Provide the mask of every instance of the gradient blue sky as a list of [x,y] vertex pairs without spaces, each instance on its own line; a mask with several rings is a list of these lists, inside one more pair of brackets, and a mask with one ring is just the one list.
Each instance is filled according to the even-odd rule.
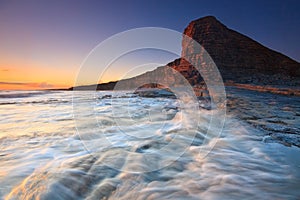
[[133,0],[113,1],[79,0],[0,0],[0,82],[15,85],[19,83],[38,85],[71,86],[81,63],[90,51],[99,43],[112,35],[132,28],[152,26],[168,28],[182,32],[191,20],[208,15],[213,15],[230,28],[238,31],[250,37],[268,47],[285,54],[300,62],[300,1],[293,0],[281,1],[262,1],[258,0],[246,1],[200,1],[189,0],[185,1],[158,0],[142,1]]

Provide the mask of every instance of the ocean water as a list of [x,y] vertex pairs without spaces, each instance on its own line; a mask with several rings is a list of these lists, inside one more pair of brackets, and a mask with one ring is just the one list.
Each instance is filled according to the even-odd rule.
[[[142,199],[300,199],[300,149],[294,146],[288,147],[276,142],[266,143],[264,133],[239,118],[233,113],[228,114],[221,134],[213,134],[216,124],[212,123],[212,117],[218,118],[217,110],[195,109],[195,105],[188,105],[178,99],[158,98],[146,98],[124,92],[18,91],[0,91],[0,199]],[[212,129],[212,135],[206,132]]]

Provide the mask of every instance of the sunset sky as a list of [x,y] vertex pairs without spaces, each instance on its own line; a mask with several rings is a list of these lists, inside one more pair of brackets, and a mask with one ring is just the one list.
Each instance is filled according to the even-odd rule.
[[[262,1],[258,0],[250,1],[176,1],[168,0],[130,1],[66,0],[0,0],[0,89],[30,89],[63,88],[71,87],[74,83],[80,66],[84,59],[95,46],[109,37],[120,32],[139,27],[163,27],[182,32],[191,20],[208,15],[214,15],[225,25],[246,35],[261,43],[300,62],[300,5],[299,1]],[[166,63],[177,57],[173,55],[159,56],[159,53],[149,53],[153,58],[157,59],[157,63]],[[136,56],[118,63],[124,71],[132,64],[130,59],[135,63]],[[120,74],[111,72],[101,82],[119,79]],[[149,58],[142,55],[139,58],[141,63]],[[86,84],[92,84],[87,80]]]

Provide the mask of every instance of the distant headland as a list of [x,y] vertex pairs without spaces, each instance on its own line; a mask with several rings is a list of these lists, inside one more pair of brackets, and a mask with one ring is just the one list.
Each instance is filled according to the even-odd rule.
[[[274,93],[300,96],[300,63],[280,53],[270,49],[242,34],[228,28],[213,16],[207,16],[193,21],[184,29],[184,34],[198,42],[209,54],[218,68],[224,81],[225,85],[229,85],[252,90],[265,91]],[[174,69],[182,74],[194,88],[205,88],[205,84],[199,72],[188,62],[185,59],[179,58],[154,70],[132,78],[121,80],[122,84],[129,86],[134,83],[135,85],[146,81],[149,75],[154,76],[159,74],[167,79],[170,78],[169,68]],[[97,90],[113,90],[117,82],[118,81],[103,83],[95,85],[89,85],[72,87],[67,90],[89,90],[97,88]],[[201,61],[202,57],[201,53],[197,53],[182,40],[182,57],[189,57],[197,62]],[[145,87],[155,87],[155,84],[148,83]]]

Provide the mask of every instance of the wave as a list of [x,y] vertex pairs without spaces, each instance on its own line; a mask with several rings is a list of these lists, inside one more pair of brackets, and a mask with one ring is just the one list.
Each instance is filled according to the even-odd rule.
[[30,104],[46,104],[61,103],[71,103],[71,100],[64,100],[54,99],[51,99],[47,100],[34,101],[30,101],[14,102],[0,102],[0,105],[15,105]]
[[[137,96],[120,98],[97,98],[106,93],[101,93],[96,96],[94,104],[86,97],[87,93],[80,93],[77,97],[82,107],[77,108],[79,117],[72,120],[64,120],[72,118],[72,109],[77,109],[68,103],[57,106],[57,102],[53,102],[54,107],[49,112],[49,104],[43,104],[29,108],[25,105],[17,106],[13,109],[7,110],[6,116],[0,116],[0,130],[10,134],[0,139],[1,148],[0,161],[0,197],[6,199],[191,199],[294,199],[299,196],[300,174],[298,169],[300,165],[299,148],[286,146],[276,143],[265,143],[264,134],[259,130],[239,119],[233,114],[228,116],[221,136],[206,133],[210,127],[214,133],[215,129],[211,122],[211,116],[218,116],[215,110],[202,109],[189,111],[194,106],[190,105],[182,105],[177,99],[143,98]],[[13,118],[18,118],[17,126],[28,135],[20,136],[15,135],[18,129],[9,129],[1,123],[14,124]],[[62,96],[70,102],[70,98],[66,98],[65,93],[58,93],[53,96],[45,95],[44,100],[51,98],[58,99]],[[195,130],[194,121],[195,116],[199,116],[197,125]]]
[[[31,199],[153,199],[213,199],[217,198],[234,199],[246,198],[267,199],[292,199],[300,193],[295,185],[299,185],[300,176],[296,166],[300,163],[299,159],[295,161],[295,156],[299,154],[299,149],[286,147],[276,143],[265,143],[256,141],[260,137],[255,134],[255,130],[243,125],[237,119],[230,119],[225,129],[226,134],[219,138],[215,138],[217,145],[207,157],[201,157],[203,146],[191,145],[183,155],[174,159],[174,151],[163,151],[153,157],[147,157],[147,153],[156,151],[166,144],[163,138],[156,141],[148,140],[133,149],[126,147],[114,147],[103,149],[99,152],[92,154],[81,148],[80,140],[73,138],[60,139],[60,143],[53,139],[48,138],[52,143],[43,148],[37,154],[38,148],[26,152],[23,164],[14,169],[24,173],[21,168],[31,168],[27,165],[33,166],[27,176],[23,175],[24,179],[6,194],[6,199],[24,198]],[[167,161],[172,161],[162,169],[151,171],[154,166]],[[131,173],[128,169],[145,170],[145,173]],[[165,136],[172,134],[175,130],[170,130]],[[182,135],[183,139],[189,138],[189,135]],[[181,144],[182,140],[178,140],[177,146]],[[118,166],[118,169],[108,166]],[[293,160],[294,164],[289,164]],[[10,177],[13,181],[15,177]]]
[[23,98],[30,97],[38,95],[41,95],[49,93],[49,91],[5,91],[0,93],[0,98]]

